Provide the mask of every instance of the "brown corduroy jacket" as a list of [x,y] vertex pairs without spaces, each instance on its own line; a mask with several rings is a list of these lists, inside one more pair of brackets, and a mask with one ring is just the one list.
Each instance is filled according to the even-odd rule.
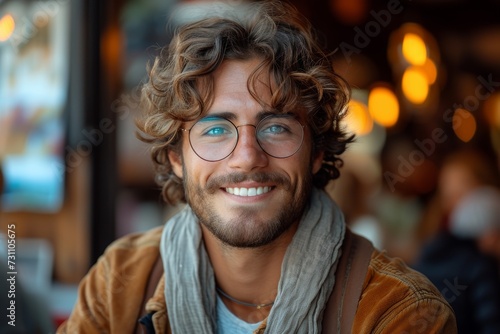
[[[119,239],[112,244],[80,283],[78,300],[69,319],[58,328],[57,333],[83,333],[87,334],[98,333],[134,333],[139,317],[142,313],[141,306],[151,270],[159,255],[159,248],[162,226],[144,233],[133,234]],[[400,260],[388,257],[385,253],[375,250],[372,254],[353,326],[352,333],[457,333],[455,318],[451,307],[426,277],[410,269]],[[156,333],[170,333],[164,294],[164,277],[162,277],[153,296],[146,304],[147,312],[154,312],[153,321]],[[264,333],[266,320],[254,333]]]

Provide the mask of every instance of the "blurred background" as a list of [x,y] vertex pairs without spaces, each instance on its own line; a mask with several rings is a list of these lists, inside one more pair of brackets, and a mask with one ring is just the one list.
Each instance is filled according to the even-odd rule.
[[[170,40],[172,28],[207,12],[208,1],[142,0],[0,0],[0,212],[1,232],[6,233],[10,224],[15,225],[19,277],[28,292],[49,305],[40,317],[49,318],[53,327],[67,317],[75,301],[77,284],[109,243],[122,235],[160,225],[178,209],[164,205],[156,184],[147,146],[135,138],[134,118],[138,111],[140,83],[146,79],[146,66]],[[348,224],[394,256],[416,265],[427,242],[441,230],[449,230],[454,207],[470,191],[486,186],[498,189],[500,137],[500,1],[496,0],[323,0],[293,0],[293,4],[312,22],[327,50],[333,54],[334,67],[353,86],[353,98],[345,125],[359,137],[345,155],[341,178],[329,184],[327,190],[344,210]],[[478,161],[469,172],[444,174],[442,166],[457,152],[473,152],[461,161]]]

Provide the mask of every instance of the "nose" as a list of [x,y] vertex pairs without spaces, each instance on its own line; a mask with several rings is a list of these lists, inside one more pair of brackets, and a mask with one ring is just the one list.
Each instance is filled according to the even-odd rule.
[[257,168],[266,166],[268,163],[268,156],[262,149],[257,141],[256,134],[256,129],[255,125],[249,124],[245,124],[237,127],[239,136],[237,144],[233,152],[229,157],[229,166],[232,168],[236,168],[245,171],[249,171]]

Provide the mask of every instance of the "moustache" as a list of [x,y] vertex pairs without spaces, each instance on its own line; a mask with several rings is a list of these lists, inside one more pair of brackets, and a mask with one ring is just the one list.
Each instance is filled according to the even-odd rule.
[[285,190],[289,190],[291,187],[291,182],[289,178],[285,175],[278,173],[270,173],[258,172],[249,174],[247,173],[231,173],[226,175],[220,176],[215,176],[208,180],[206,185],[206,189],[210,192],[214,192],[219,189],[224,185],[234,183],[238,183],[246,181],[251,181],[261,183],[271,183],[275,185],[282,186]]

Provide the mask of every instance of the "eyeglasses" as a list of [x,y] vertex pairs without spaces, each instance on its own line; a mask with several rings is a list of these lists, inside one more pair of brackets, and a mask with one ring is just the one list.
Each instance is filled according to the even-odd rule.
[[192,149],[201,159],[212,162],[223,160],[233,152],[237,145],[239,138],[239,128],[246,126],[251,126],[255,128],[256,134],[256,139],[261,149],[267,154],[272,157],[279,158],[286,158],[291,156],[299,150],[302,144],[304,133],[303,126],[294,116],[286,114],[280,114],[267,116],[259,121],[257,125],[249,124],[245,124],[237,126],[227,119],[219,116],[207,116],[199,120],[189,129],[183,129],[181,130],[189,132],[189,140]]

